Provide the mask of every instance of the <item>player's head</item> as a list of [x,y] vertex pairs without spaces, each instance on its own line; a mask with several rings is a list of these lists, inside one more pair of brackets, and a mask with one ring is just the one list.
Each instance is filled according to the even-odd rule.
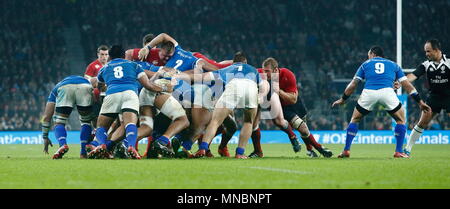
[[236,53],[235,54],[233,58],[233,63],[241,62],[242,63],[247,63],[247,59],[245,53],[244,53],[240,51]]
[[369,59],[371,59],[375,57],[384,57],[384,53],[383,49],[379,46],[374,46],[369,50],[368,55]]
[[144,46],[150,42],[155,38],[155,35],[150,33],[151,34],[147,34],[144,36],[142,42],[143,40],[143,46]]
[[97,52],[98,60],[103,64],[104,64],[108,61],[109,55],[108,50],[109,50],[108,46],[104,45],[102,45],[98,47]]
[[426,55],[426,57],[430,60],[438,62],[441,58],[442,57],[441,46],[440,42],[436,39],[431,39],[426,41],[424,48]]
[[109,55],[111,59],[122,58],[124,58],[125,52],[122,46],[120,45],[114,45],[110,48],[109,53]]
[[169,41],[166,41],[161,44],[159,52],[159,56],[161,60],[165,60],[166,61],[170,59],[170,57],[172,57],[175,51],[175,47],[173,43]]
[[267,75],[267,79],[271,81],[272,73],[278,73],[279,71],[278,63],[276,59],[272,57],[270,57],[264,60],[262,65],[264,72]]

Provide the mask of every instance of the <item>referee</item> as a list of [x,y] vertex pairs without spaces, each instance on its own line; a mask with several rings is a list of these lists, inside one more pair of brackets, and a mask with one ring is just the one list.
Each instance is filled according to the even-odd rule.
[[433,117],[440,113],[444,109],[450,117],[450,114],[450,59],[445,56],[442,52],[440,42],[436,39],[431,39],[425,42],[424,49],[425,53],[428,60],[419,65],[413,73],[407,75],[408,80],[412,82],[424,75],[427,80],[429,88],[429,96],[426,101],[433,111],[426,113],[422,111],[420,119],[412,131],[407,145],[404,150],[404,154],[410,155],[412,147],[422,134],[424,130],[429,124]]

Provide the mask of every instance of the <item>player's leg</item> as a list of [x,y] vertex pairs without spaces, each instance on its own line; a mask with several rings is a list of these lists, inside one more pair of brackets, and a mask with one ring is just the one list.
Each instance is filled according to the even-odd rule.
[[123,110],[122,108],[123,122],[124,126],[125,124],[126,139],[128,142],[128,146],[127,150],[130,156],[134,159],[141,159],[141,157],[137,151],[136,148],[136,144],[138,133],[137,123],[138,117],[138,113],[136,109],[130,108],[124,108]]
[[344,149],[342,153],[338,155],[338,158],[345,158],[350,157],[350,148],[353,140],[356,136],[358,131],[358,124],[364,116],[370,113],[378,102],[380,94],[383,94],[380,91],[364,89],[361,94],[360,98],[358,100],[353,112],[351,120],[346,130],[346,140]]
[[371,112],[365,109],[364,109],[357,104],[357,107],[355,107],[352,116],[351,120],[346,130],[346,138],[345,145],[344,149],[342,153],[338,155],[338,158],[343,158],[350,157],[350,150],[352,142],[358,131],[358,124],[364,116]]
[[292,128],[287,120],[285,120],[281,104],[279,97],[277,93],[273,93],[270,100],[271,107],[271,111],[270,112],[273,119],[274,124],[284,132],[287,134],[293,147],[294,152],[298,152],[302,149],[296,135],[295,134],[292,129]]
[[110,143],[110,140],[108,140],[108,130],[110,129],[111,125],[116,119],[121,110],[121,105],[122,107],[123,99],[122,101],[123,96],[126,92],[121,92],[112,94],[106,96],[101,107],[100,114],[97,120],[97,127],[95,135],[96,141],[98,142],[98,146],[95,149],[88,153],[88,158],[102,158],[107,150],[107,143]]
[[245,150],[245,148],[251,135],[253,127],[253,123],[255,119],[257,112],[257,108],[253,108],[249,109],[245,109],[244,112],[244,119],[239,138],[238,148],[237,146],[236,151],[235,158],[246,158],[244,154]]
[[64,85],[57,90],[57,94],[55,107],[54,124],[55,124],[54,129],[55,137],[58,141],[60,147],[57,151],[53,156],[53,159],[58,159],[62,157],[69,149],[66,141],[67,133],[65,126],[74,106],[76,103],[76,96],[75,98],[76,92],[74,87],[75,85]]
[[153,112],[151,106],[141,106],[140,109],[140,117],[139,115],[140,121],[140,127],[139,125],[138,132],[137,141],[139,141],[144,138],[150,136],[153,130],[154,122],[153,118],[154,118]]
[[54,131],[55,137],[59,144],[59,148],[55,153],[52,158],[54,159],[58,159],[62,158],[64,154],[68,152],[69,148],[66,141],[67,133],[65,126],[70,115],[72,111],[72,107],[64,106],[60,107],[56,107],[55,109],[54,122]]
[[261,145],[261,132],[259,126],[261,114],[261,112],[260,108],[258,108],[255,115],[255,119],[253,120],[252,127],[251,137],[254,150],[248,157],[253,158],[259,158],[263,157],[263,153]]
[[379,103],[385,105],[387,111],[395,121],[396,125],[394,129],[394,133],[396,140],[396,146],[394,156],[396,158],[407,158],[409,155],[404,154],[402,150],[407,128],[405,124],[406,122],[405,115],[405,111],[401,103],[398,98],[393,89],[390,88],[378,89],[377,92],[379,95]]
[[174,154],[173,150],[170,148],[170,139],[174,136],[179,133],[186,128],[189,127],[190,123],[188,119],[185,111],[179,102],[174,98],[170,95],[166,94],[160,94],[155,100],[155,107],[159,109],[162,113],[170,118],[172,122],[162,136],[155,140],[153,144],[157,152],[164,155],[173,156]]
[[209,149],[209,143],[214,137],[216,133],[218,128],[223,122],[226,117],[230,114],[232,110],[227,108],[217,108],[213,110],[211,122],[209,123],[203,136],[203,140],[201,144],[199,146],[199,151],[194,155],[197,157],[201,157],[205,155],[207,150]]
[[77,106],[77,108],[81,125],[80,132],[80,141],[81,143],[80,158],[87,158],[87,154],[86,145],[88,144],[91,137],[92,130],[92,126],[91,123],[94,118],[92,106]]
[[222,136],[220,144],[218,148],[218,153],[223,157],[230,157],[230,155],[227,146],[228,143],[233,136],[234,134],[237,130],[237,124],[234,118],[234,114],[230,114],[225,118],[223,123],[224,127],[224,131],[222,131]]
[[440,98],[431,96],[427,99],[426,103],[431,107],[432,111],[427,113],[423,112],[421,112],[421,116],[418,123],[416,124],[411,132],[407,145],[404,150],[406,154],[410,155],[413,146],[423,133],[425,129],[429,126],[429,124],[434,117],[442,111],[440,110],[447,108],[448,112],[450,109],[450,104],[447,104],[449,107],[445,107],[445,105],[440,105],[440,101],[444,99],[444,103],[450,103],[449,99]]

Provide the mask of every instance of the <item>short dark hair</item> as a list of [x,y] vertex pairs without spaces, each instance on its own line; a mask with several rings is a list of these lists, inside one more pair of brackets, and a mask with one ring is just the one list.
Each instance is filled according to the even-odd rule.
[[426,43],[430,43],[431,46],[433,50],[441,50],[441,42],[440,44],[439,40],[435,39],[430,39],[426,41]]
[[263,67],[269,66],[273,69],[279,68],[278,67],[278,63],[276,59],[272,57],[270,57],[266,59],[263,62]]
[[124,58],[125,52],[122,46],[120,45],[113,45],[109,50],[109,55],[111,59],[120,58]]
[[164,49],[168,52],[166,53],[172,53],[174,51],[175,47],[173,43],[169,41],[166,41],[162,43],[160,47],[162,48],[160,49]]
[[382,48],[379,46],[373,46],[372,48],[371,46],[370,52],[376,55],[376,56],[383,57],[384,57],[384,53]]
[[233,58],[233,61],[234,63],[239,62],[245,62],[247,59],[245,53],[241,51],[240,51],[236,53],[235,54]]
[[97,49],[97,53],[99,53],[100,51],[104,51],[107,50],[105,51],[109,50],[109,47],[105,45],[100,45]]
[[155,35],[150,33],[151,34],[147,34],[144,36],[142,42],[143,40],[143,44],[144,46],[148,43],[155,38]]

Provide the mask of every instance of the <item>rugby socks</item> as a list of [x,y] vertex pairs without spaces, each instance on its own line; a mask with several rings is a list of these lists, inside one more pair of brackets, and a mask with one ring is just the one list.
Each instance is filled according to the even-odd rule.
[[87,154],[86,149],[86,145],[87,145],[89,140],[91,136],[92,128],[90,124],[82,124],[81,126],[80,135],[81,149],[80,154],[84,155]]
[[405,146],[406,151],[411,152],[413,146],[423,133],[424,129],[420,127],[417,125],[416,124],[412,131],[409,137],[409,138],[406,148]]
[[170,141],[167,137],[163,136],[161,136],[156,140],[160,142],[161,142],[165,145],[169,145]]
[[348,126],[347,130],[346,139],[344,150],[350,150],[351,145],[354,138],[357,134],[358,130],[358,124],[356,123],[350,123]]
[[123,140],[123,144],[127,147],[129,146],[129,143],[127,139],[126,138]]
[[128,146],[135,148],[137,139],[137,129],[138,131],[136,124],[130,123],[128,124],[127,124],[125,128],[126,134],[126,138],[128,142]]
[[[96,136],[98,143],[97,147],[99,145],[106,144],[107,137],[106,130],[104,127],[98,127],[96,130]],[[92,144],[94,144],[93,142]]]
[[396,152],[403,152],[402,149],[406,133],[406,125],[402,124],[398,124],[395,126],[394,133],[396,140]]
[[56,124],[54,130],[55,134],[55,138],[58,140],[59,144],[60,147],[65,145],[66,143],[67,131],[66,133],[65,125],[63,124]]
[[205,150],[209,150],[209,143],[205,142],[201,142],[199,145],[199,149],[201,150],[201,149]]
[[191,150],[192,148],[193,142],[190,140],[186,140],[182,142],[183,149],[184,148],[187,150]]
[[310,133],[308,137],[309,141],[312,146],[318,150],[322,149],[322,145],[317,142],[312,134]]
[[219,147],[219,149],[223,149],[223,148],[227,147],[227,145],[230,140],[233,136],[234,133],[231,133],[233,134],[226,132],[228,131],[223,130],[222,133],[221,141]]
[[302,139],[305,144],[308,151],[311,151],[313,148],[311,144],[309,136],[307,137],[301,136]]
[[255,129],[252,133],[251,137],[254,149],[254,151],[258,153],[262,153],[263,152],[262,150],[260,140],[261,142],[261,135],[260,128],[256,128],[258,129]]
[[279,126],[280,130],[281,130],[286,133],[289,137],[289,139],[294,139],[292,138],[296,137],[296,135],[293,131],[291,126],[286,120],[285,123],[286,121],[285,125],[286,124],[283,128],[283,126]]
[[245,149],[240,147],[237,147],[236,150],[236,155],[244,155]]

